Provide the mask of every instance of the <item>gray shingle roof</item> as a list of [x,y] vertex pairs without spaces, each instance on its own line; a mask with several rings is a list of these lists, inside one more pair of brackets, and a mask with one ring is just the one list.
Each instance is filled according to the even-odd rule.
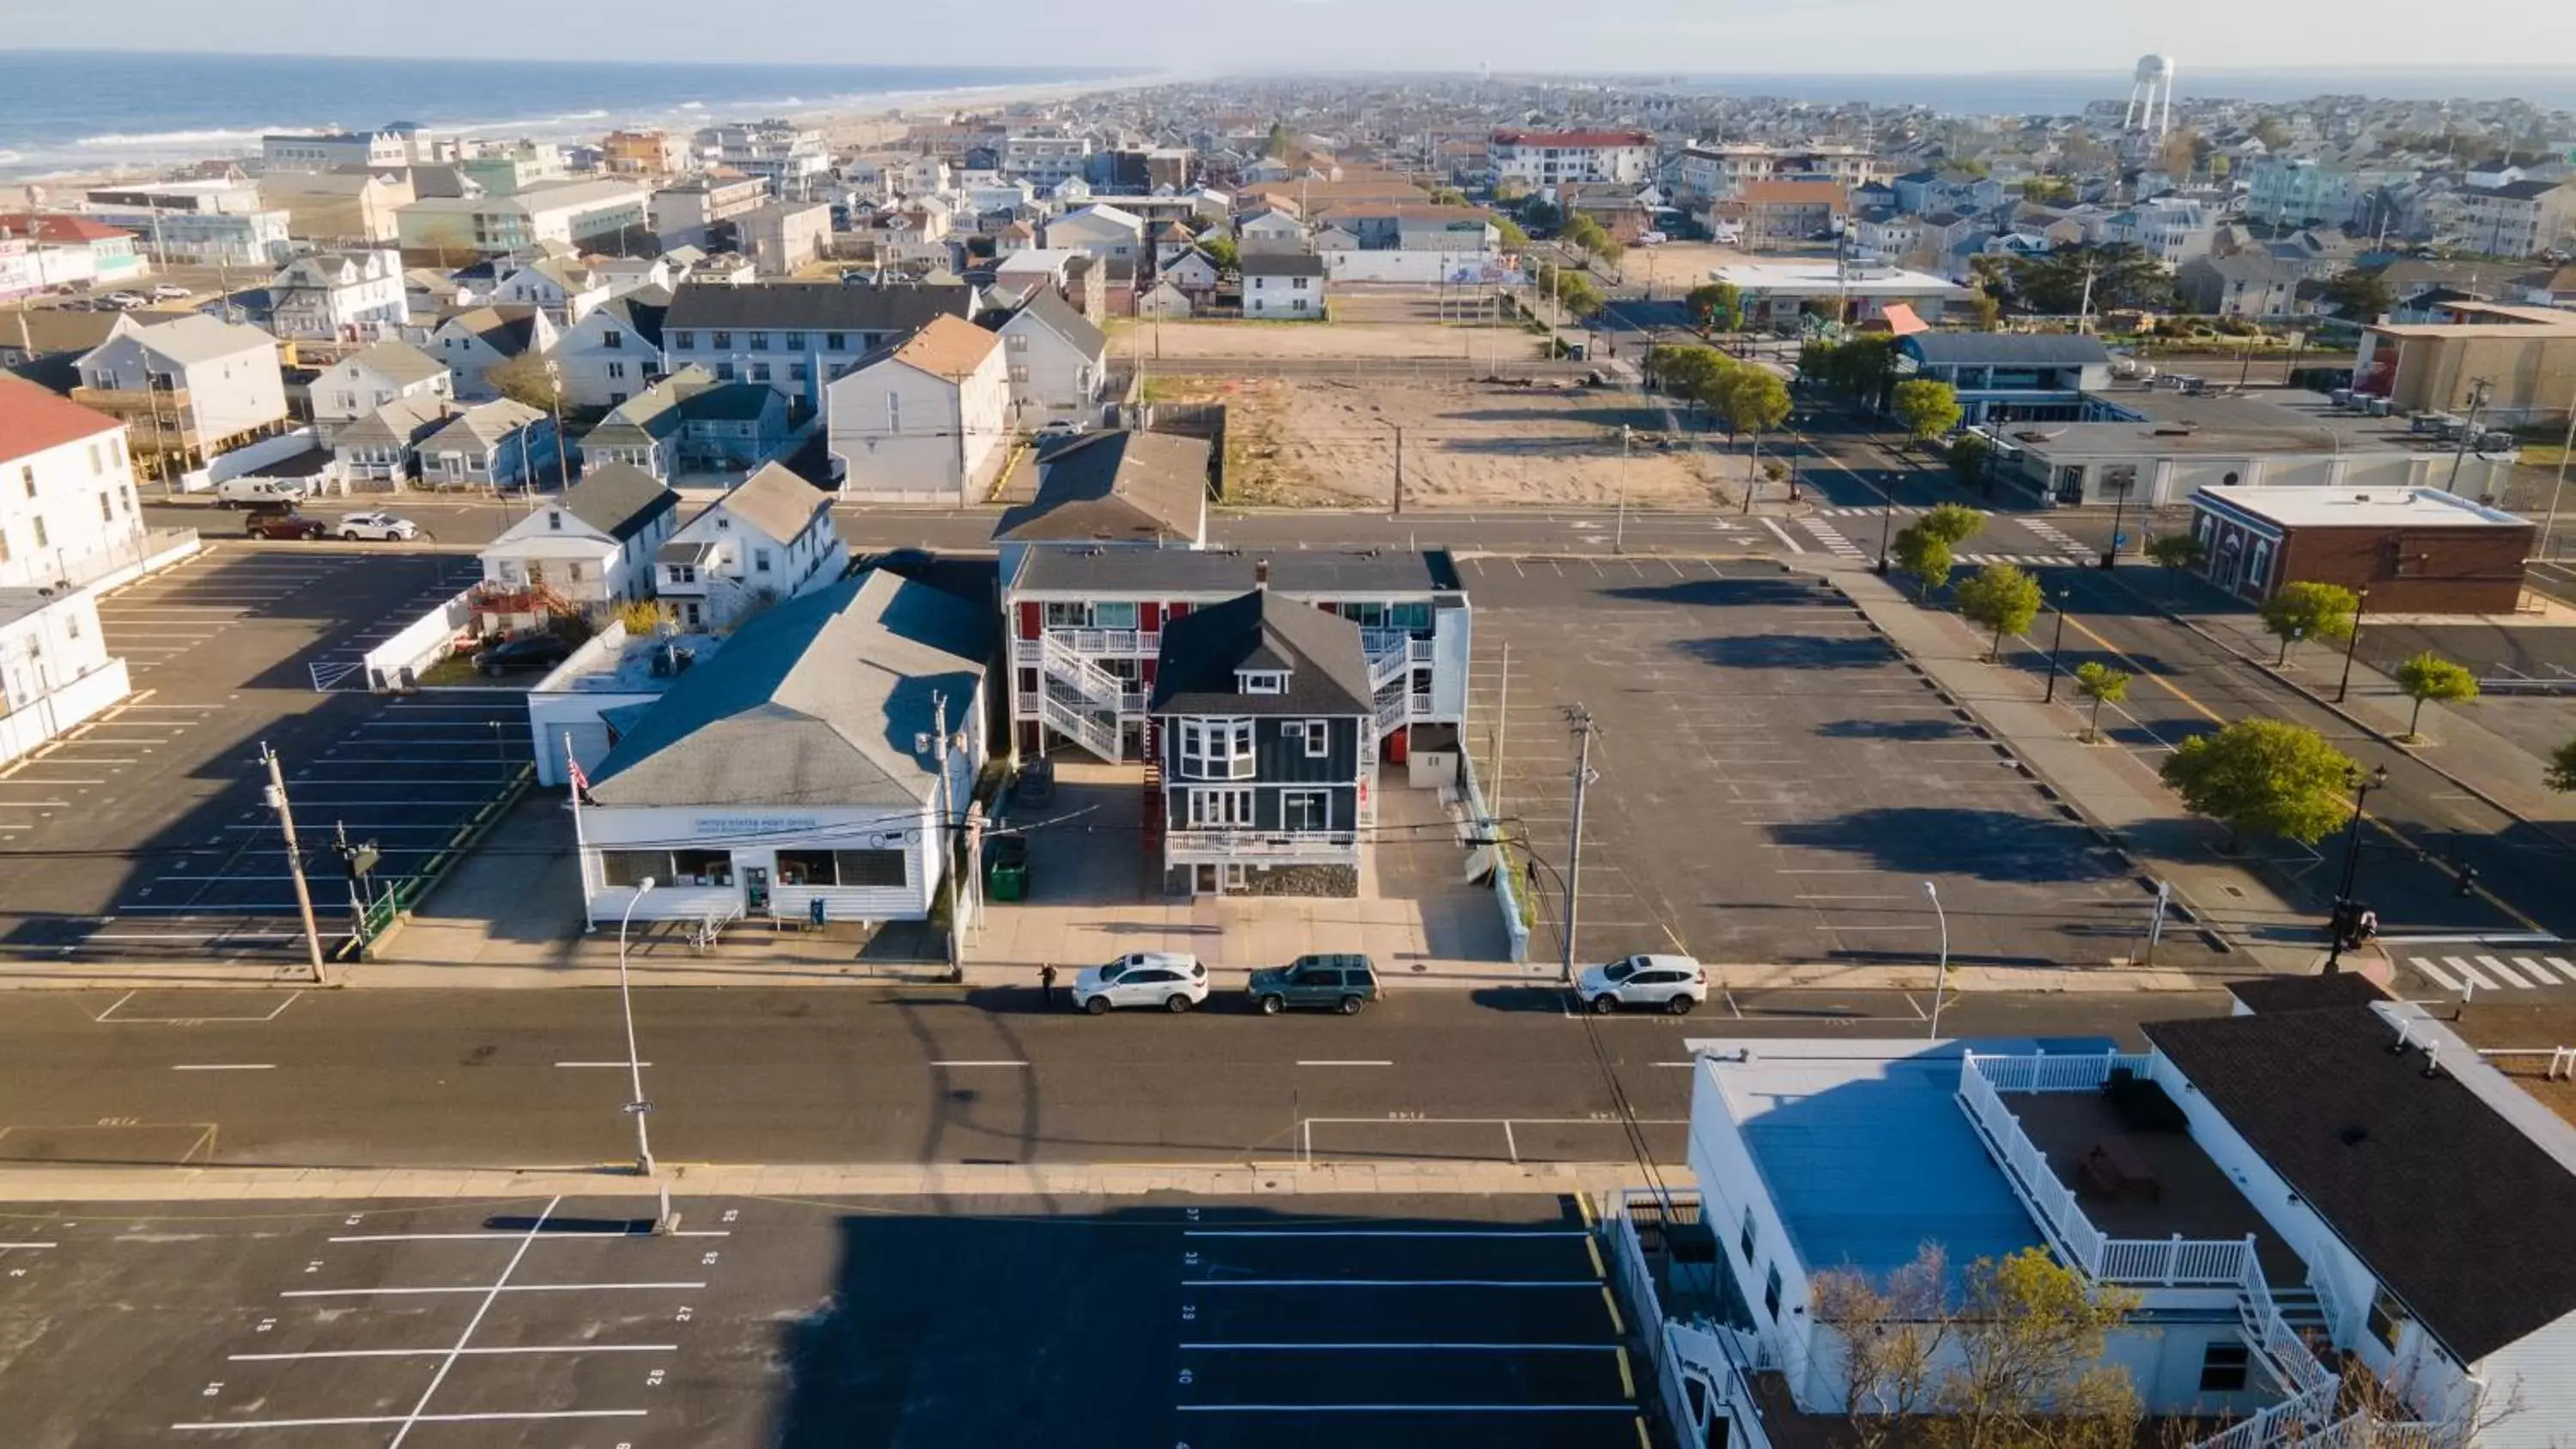
[[[1155,714],[1341,715],[1373,713],[1373,695],[1358,627],[1350,621],[1262,588],[1225,600],[1164,624],[1150,711]],[[1282,694],[1244,694],[1237,692],[1237,669],[1289,670],[1288,688]]]
[[915,736],[932,728],[934,694],[946,695],[950,726],[974,728],[971,706],[992,654],[993,621],[985,609],[887,572],[874,571],[775,607],[744,624],[713,658],[683,675],[616,746],[595,776],[591,795],[600,805],[783,806],[880,806],[908,812],[929,800],[936,785],[932,764],[914,749]]
[[449,370],[445,364],[410,343],[397,339],[387,339],[368,346],[346,359],[394,382],[408,384],[446,374]]
[[1105,333],[1077,310],[1051,287],[1039,287],[1017,315],[1025,316],[1055,332],[1088,356],[1102,357],[1107,347]]
[[751,328],[879,332],[910,331],[941,315],[968,316],[974,292],[968,285],[891,284],[871,286],[779,282],[738,285],[687,283],[679,288],[664,319],[665,329]]
[[614,462],[588,471],[580,481],[562,495],[561,506],[580,521],[622,542],[644,529],[653,519],[678,507],[679,494],[637,467]]
[[451,447],[479,446],[487,451],[501,445],[532,424],[548,418],[545,412],[513,400],[501,399],[470,406],[424,441],[424,447],[443,445]]
[[1240,256],[1238,265],[1243,276],[1322,277],[1326,272],[1321,256],[1305,253],[1282,253],[1276,254],[1256,253]]
[[1196,544],[1200,537],[1212,448],[1206,440],[1120,429],[1051,442],[1039,453],[1037,497],[1006,512],[995,528],[995,539],[1022,542],[1104,541]]
[[832,497],[773,461],[761,467],[709,508],[720,507],[777,542],[786,543],[796,539],[820,512],[828,511]]

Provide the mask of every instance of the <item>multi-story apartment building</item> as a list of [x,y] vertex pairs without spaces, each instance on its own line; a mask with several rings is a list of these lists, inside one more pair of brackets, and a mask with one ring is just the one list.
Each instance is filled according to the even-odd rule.
[[1085,176],[1093,151],[1093,138],[1050,128],[1012,132],[1002,143],[998,168],[1003,176],[1026,180],[1039,187],[1050,187],[1072,178]]
[[2521,180],[2490,188],[2467,188],[2460,192],[2462,241],[2468,248],[2491,255],[2514,257],[2534,256],[2549,250],[2565,250],[2576,243],[2576,183],[2553,180]]
[[603,167],[613,175],[671,175],[686,169],[688,156],[684,142],[667,131],[655,129],[638,131],[620,130],[609,133],[601,142]]
[[1494,132],[1489,144],[1490,166],[1497,182],[1513,181],[1533,189],[1566,183],[1645,183],[1653,177],[1656,147],[1649,133],[1626,131],[1535,131],[1503,130]]
[[665,249],[687,245],[705,248],[715,245],[714,227],[763,205],[771,196],[770,184],[762,178],[746,176],[694,176],[653,192],[649,206],[650,226],[656,240]]
[[2304,157],[2267,157],[2256,162],[2247,172],[2246,219],[2278,227],[2339,226],[2360,221],[2369,196],[2378,189],[2412,179],[2412,169],[2383,168]]
[[136,504],[123,424],[116,417],[73,403],[35,384],[0,373],[0,587],[41,585],[96,576],[91,561],[129,551],[144,531]]
[[1756,143],[1700,143],[1686,145],[1675,162],[1673,177],[1677,203],[1686,206],[1731,196],[1750,182],[1777,179],[1830,179],[1851,188],[1884,179],[1887,167],[1866,147],[1830,144],[1790,147]]
[[868,287],[781,283],[732,285],[685,283],[678,289],[663,320],[663,346],[669,367],[703,366],[718,380],[765,383],[809,411],[821,407],[822,387],[854,366],[863,356],[941,316],[966,318],[973,303],[973,289],[963,284],[894,284]]
[[457,171],[472,180],[488,197],[511,196],[543,183],[563,181],[567,176],[567,167],[560,147],[524,141],[492,146],[457,162]]
[[391,129],[364,132],[274,133],[262,137],[262,168],[264,172],[329,172],[342,167],[401,168],[414,164],[414,133]]
[[810,184],[827,175],[831,160],[821,130],[781,119],[767,119],[751,122],[720,125],[699,133],[700,153],[717,166],[767,180],[779,196],[804,196]]
[[418,198],[406,167],[378,171],[334,172],[275,171],[260,178],[260,194],[269,207],[285,212],[290,235],[297,239],[323,244],[395,243],[399,236],[398,210]]
[[506,257],[552,241],[574,249],[620,250],[643,241],[647,228],[647,189],[632,180],[594,180],[540,184],[506,197],[432,197],[415,201],[398,211],[399,242],[406,259],[429,263],[457,264],[477,258]]
[[131,448],[161,467],[192,467],[230,446],[282,428],[289,418],[277,343],[266,331],[204,315],[193,315],[147,327],[128,315],[120,317],[104,342],[78,359],[81,384],[73,390],[73,401],[116,417],[129,426]]
[[269,284],[269,329],[279,337],[368,342],[389,336],[409,320],[400,255],[389,249],[339,253],[313,253],[290,262]]
[[158,265],[178,263],[267,269],[285,263],[293,253],[287,212],[267,206],[256,184],[238,179],[152,183],[94,189],[86,193],[83,211],[100,222],[134,232],[146,254]]

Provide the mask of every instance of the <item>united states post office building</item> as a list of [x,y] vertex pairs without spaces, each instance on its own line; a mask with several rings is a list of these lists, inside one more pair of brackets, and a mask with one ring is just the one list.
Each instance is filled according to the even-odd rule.
[[[682,676],[666,694],[608,719],[616,740],[595,773],[580,813],[583,888],[591,921],[650,920],[810,919],[818,903],[826,921],[927,919],[985,752],[981,720],[995,627],[984,608],[889,573],[872,572],[777,606],[743,625],[720,653]],[[943,715],[951,743],[942,756],[935,724]],[[949,814],[941,816],[944,763]]]

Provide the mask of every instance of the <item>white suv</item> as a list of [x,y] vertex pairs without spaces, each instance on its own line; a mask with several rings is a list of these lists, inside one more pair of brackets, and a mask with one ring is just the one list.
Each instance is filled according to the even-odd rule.
[[1673,954],[1642,954],[1586,969],[1577,980],[1577,995],[1593,1012],[1607,1014],[1624,1006],[1657,1007],[1676,1015],[1687,1014],[1707,998],[1707,978],[1701,964],[1689,956]]
[[408,541],[417,538],[420,529],[410,520],[384,511],[375,511],[349,514],[342,517],[338,526],[338,536],[344,540]]
[[1078,1008],[1096,1016],[1118,1007],[1158,1007],[1173,1013],[1184,1013],[1205,1000],[1209,989],[1206,967],[1194,957],[1184,953],[1136,952],[1100,966],[1086,968],[1078,974],[1072,989],[1072,1002]]

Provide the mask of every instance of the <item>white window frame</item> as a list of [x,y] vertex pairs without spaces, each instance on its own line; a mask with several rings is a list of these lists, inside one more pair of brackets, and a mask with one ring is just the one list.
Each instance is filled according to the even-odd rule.
[[1302,737],[1305,756],[1309,758],[1323,758],[1329,756],[1331,748],[1331,725],[1329,720],[1318,719],[1296,722],[1295,729]]
[[1283,670],[1238,670],[1239,692],[1246,694],[1277,695],[1286,693],[1288,672]]
[[[1320,788],[1306,788],[1282,791],[1280,828],[1285,831],[1325,831],[1331,828],[1331,791]],[[1309,802],[1311,806],[1304,820],[1300,821],[1300,802]]]
[[1190,827],[1196,829],[1249,829],[1255,822],[1255,791],[1250,787],[1196,787],[1189,792],[1188,817]]
[[1180,721],[1181,775],[1186,778],[1207,779],[1250,779],[1256,776],[1256,756],[1253,738],[1253,721],[1247,718],[1220,717],[1184,720]]

